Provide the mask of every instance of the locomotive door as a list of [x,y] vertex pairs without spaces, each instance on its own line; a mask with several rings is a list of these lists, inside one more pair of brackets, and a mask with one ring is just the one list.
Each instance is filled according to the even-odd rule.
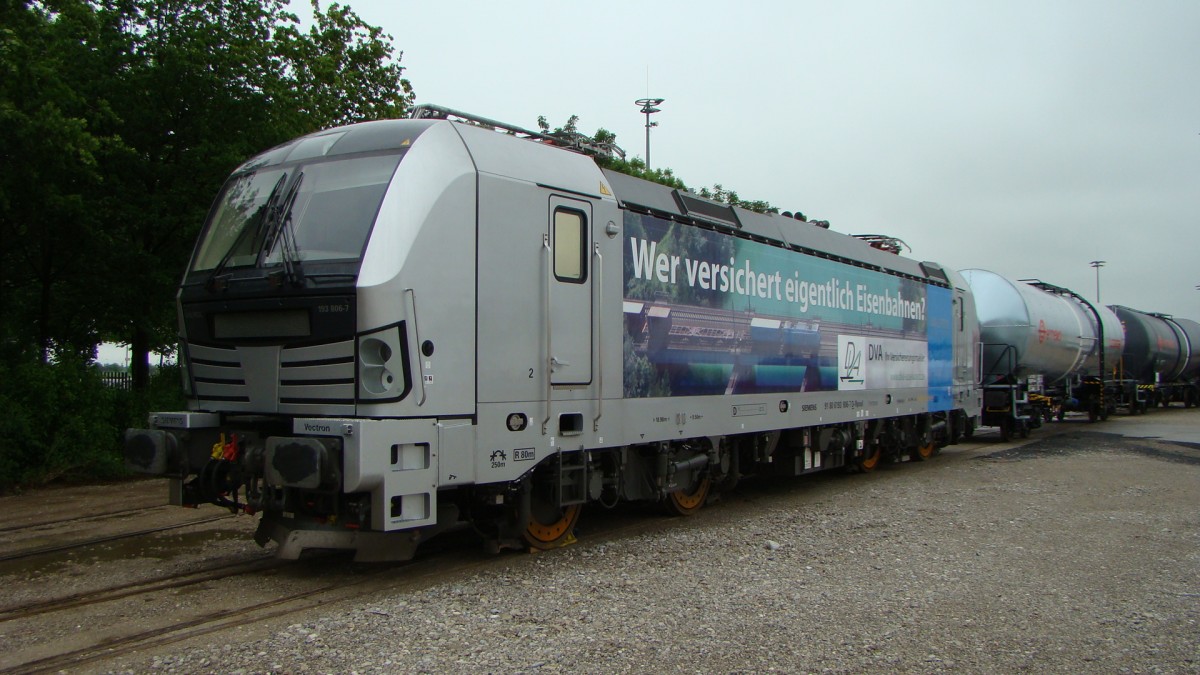
[[547,236],[549,267],[547,282],[549,361],[552,385],[588,385],[592,382],[593,337],[592,246],[591,242],[592,206],[590,202],[554,195],[549,201],[549,230]]

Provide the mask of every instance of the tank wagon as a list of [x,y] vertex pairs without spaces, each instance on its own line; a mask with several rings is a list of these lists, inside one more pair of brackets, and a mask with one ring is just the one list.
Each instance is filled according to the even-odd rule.
[[1120,407],[1132,414],[1142,413],[1152,406],[1179,402],[1189,407],[1200,403],[1200,351],[1192,346],[1200,343],[1200,323],[1118,306],[1104,307],[1093,304],[1075,292],[1037,280],[1012,280],[985,270],[974,269],[961,272],[973,291],[977,303],[982,338],[980,383],[985,392],[981,424],[999,427],[1005,440],[1015,431],[1025,435],[1028,429],[1067,411],[1087,411],[1090,420],[1104,419]]
[[1123,325],[1126,341],[1117,376],[1128,385],[1122,389],[1122,395],[1134,406],[1143,410],[1150,406],[1181,402],[1188,408],[1200,404],[1200,325],[1193,321],[1161,314],[1146,313],[1126,307],[1113,305],[1112,309]]
[[924,459],[974,426],[982,402],[975,380],[979,336],[974,299],[961,276],[936,264],[916,262],[800,220],[746,211],[601,168],[573,142],[443,109],[424,106],[410,119],[357,124],[305,136],[253,157],[232,173],[210,212],[176,299],[188,410],[151,414],[148,427],[126,432],[126,460],[137,471],[168,476],[173,504],[214,503],[262,517],[255,539],[279,542],[278,555],[291,558],[310,548],[353,548],[361,560],[409,558],[420,541],[455,523],[470,523],[491,547],[552,547],[570,541],[582,505],[641,499],[686,515],[748,474],[796,475],[837,467],[872,468],[888,456]]
[[1005,441],[1013,432],[1025,436],[1044,421],[1070,410],[1087,411],[1091,420],[1107,418],[1120,399],[1116,384],[1104,376],[1119,360],[1125,341],[1120,321],[1111,309],[1093,304],[1072,291],[1037,280],[1016,281],[980,268],[961,271],[976,297],[982,340],[981,383],[984,389],[983,425],[999,427]]

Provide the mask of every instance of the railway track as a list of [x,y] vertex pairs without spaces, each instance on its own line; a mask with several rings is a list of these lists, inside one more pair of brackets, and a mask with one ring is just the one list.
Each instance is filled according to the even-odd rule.
[[[333,581],[250,606],[222,609],[165,626],[100,641],[96,644],[0,670],[0,674],[44,673],[75,669],[136,652],[158,649],[236,627],[283,618],[335,603],[350,603],[447,580],[452,577],[513,564],[513,557],[502,555],[463,561],[459,557],[467,540],[460,538],[435,539],[426,544],[415,560],[375,567],[349,580],[342,574]],[[679,519],[668,516],[631,516],[632,509],[619,509],[613,515],[593,518],[588,532],[578,545],[587,547],[598,546],[613,540],[661,532],[663,527]],[[759,499],[753,495],[735,493],[729,497],[753,503]],[[824,477],[832,481],[836,476]]]
[[[127,654],[135,651],[163,646],[202,636],[236,626],[283,616],[315,607],[328,601],[324,596],[348,586],[342,583],[332,583],[311,590],[286,596],[249,607],[220,610],[177,623],[102,641],[97,644],[59,654],[30,661],[0,671],[7,674],[42,673],[78,668],[97,661]],[[354,585],[366,583],[358,580]]]
[[0,563],[56,553],[76,549],[85,548],[116,541],[199,525],[234,518],[232,514],[227,513],[217,516],[213,516],[156,527],[116,533],[108,535],[20,550],[0,555]]
[[250,560],[227,562],[205,569],[172,576],[165,576],[132,582],[93,591],[78,593],[17,606],[0,609],[0,624],[43,614],[123,599],[139,595],[177,589],[244,574],[276,569],[286,564],[268,553]]
[[[97,662],[140,651],[164,647],[225,630],[288,616],[337,602],[348,602],[444,578],[448,575],[497,564],[499,559],[492,557],[464,562],[447,562],[446,556],[461,551],[461,541],[452,539],[445,542],[431,543],[428,551],[413,561],[375,566],[350,578],[340,574],[331,581],[271,599],[244,606],[223,608],[165,625],[99,640],[93,644],[1,668],[0,674],[44,673],[78,669]],[[157,592],[250,573],[256,573],[299,564],[295,562],[264,558],[208,570],[185,577],[166,579],[102,591],[79,598],[73,597],[10,610],[12,617],[0,612],[0,622],[50,612],[116,600],[134,595]]]
[[[0,673],[39,673],[83,669],[102,663],[112,664],[112,659],[140,652],[151,652],[213,634],[296,615],[337,603],[349,606],[357,602],[441,582],[458,575],[471,574],[514,563],[514,556],[463,557],[468,533],[465,529],[460,537],[448,535],[429,542],[412,562],[365,567],[355,566],[352,573],[338,571],[330,578],[305,580],[309,573],[298,566],[317,561],[313,572],[323,574],[333,568],[326,559],[281,562],[267,556],[246,561],[232,562],[181,576],[148,580],[8,609],[0,610],[0,624],[57,612],[190,587],[204,588],[201,584],[288,567],[298,570],[296,582],[307,587],[256,601],[243,597],[227,584],[201,591],[211,597],[212,610],[188,616],[164,617],[168,625],[133,626],[128,633],[96,637],[91,644],[72,644],[58,654],[30,653],[28,661],[0,666]],[[631,517],[620,509],[609,516],[597,513],[590,519],[581,546],[596,546],[612,540],[658,532],[673,519],[666,517]],[[983,452],[987,446],[969,450],[961,459]],[[731,498],[754,501],[754,493],[747,495],[732,494]],[[227,606],[231,598],[242,603],[237,606]]]
[[[76,669],[136,652],[161,648],[240,626],[282,618],[334,603],[349,603],[443,580],[452,575],[467,574],[498,565],[512,564],[509,556],[489,556],[462,560],[463,547],[476,542],[467,528],[427,543],[416,559],[402,563],[357,568],[353,577],[338,573],[334,579],[298,591],[248,605],[218,609],[171,623],[112,637],[102,638],[92,644],[0,668],[0,674],[42,673]],[[180,576],[157,578],[0,610],[0,625],[45,614],[165,592],[249,574],[263,573],[298,564],[265,556],[253,560],[233,562]],[[667,517],[629,518],[619,516],[615,518],[600,518],[588,535],[588,546],[615,538],[660,530]],[[227,598],[231,595],[224,589],[212,589],[217,596]]]
[[16,525],[0,526],[0,534],[52,527],[72,523],[81,523],[113,517],[161,509],[169,509],[169,505],[159,503],[153,505],[127,508],[118,510],[99,513],[92,513],[85,515],[54,519]]

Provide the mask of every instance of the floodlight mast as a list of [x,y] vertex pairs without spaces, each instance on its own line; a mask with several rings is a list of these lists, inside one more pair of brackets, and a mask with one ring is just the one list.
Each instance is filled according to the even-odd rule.
[[665,99],[661,98],[645,98],[635,101],[636,105],[640,106],[640,112],[646,115],[646,143],[645,158],[647,172],[650,168],[650,131],[653,126],[657,126],[658,122],[651,122],[650,115],[661,111],[657,106],[662,104]]
[[1098,305],[1100,302],[1100,275],[1099,271],[1101,267],[1105,266],[1106,261],[1102,260],[1094,260],[1089,263],[1096,271],[1096,300]]

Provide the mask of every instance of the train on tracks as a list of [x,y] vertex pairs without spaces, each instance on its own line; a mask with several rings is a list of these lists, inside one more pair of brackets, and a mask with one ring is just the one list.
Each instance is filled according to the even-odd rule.
[[[468,522],[491,548],[550,548],[570,542],[583,504],[610,507],[622,501],[654,502],[685,516],[748,475],[794,476],[841,467],[867,471],[891,459],[924,460],[986,423],[1025,433],[1049,411],[1084,407],[1104,416],[1128,390],[1134,408],[1166,395],[1140,385],[1172,385],[1170,396],[1194,403],[1200,326],[1164,317],[1095,307],[1069,292],[902,257],[886,237],[845,235],[797,218],[753,212],[602,168],[595,155],[615,151],[576,137],[543,134],[439,107],[422,106],[408,119],[362,123],[307,135],[253,157],[234,171],[212,206],[177,295],[180,348],[188,410],[150,414],[148,427],[126,432],[126,463],[136,471],[168,477],[172,504],[213,503],[262,517],[255,539],[291,559],[308,549],[354,549],[358,560],[407,559],[421,542],[448,527]],[[1129,378],[1110,378],[1111,364],[1124,362]]]

